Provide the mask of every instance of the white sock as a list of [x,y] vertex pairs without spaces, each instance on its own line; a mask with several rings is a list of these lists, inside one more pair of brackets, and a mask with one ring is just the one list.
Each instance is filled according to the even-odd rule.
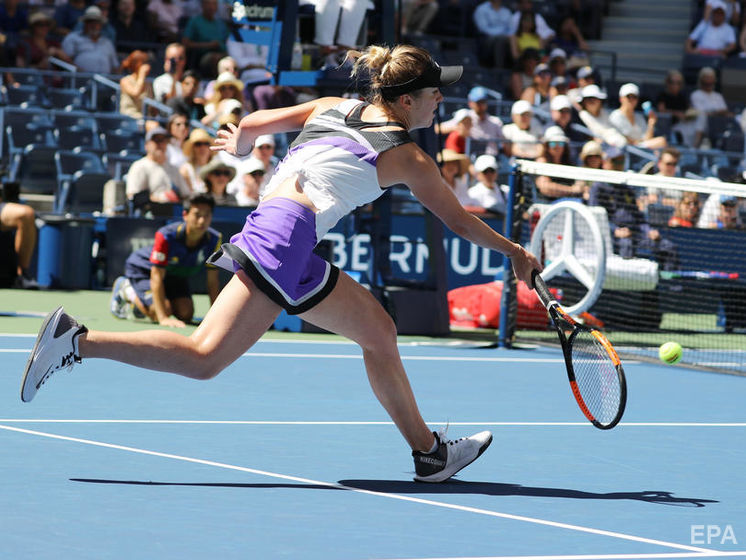
[[431,454],[435,452],[438,448],[440,443],[437,437],[434,437],[434,442],[433,446],[427,453],[427,454]]

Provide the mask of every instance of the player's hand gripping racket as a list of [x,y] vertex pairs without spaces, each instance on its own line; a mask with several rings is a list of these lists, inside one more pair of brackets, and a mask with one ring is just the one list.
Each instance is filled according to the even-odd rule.
[[568,376],[572,392],[582,412],[593,425],[600,429],[610,429],[617,425],[624,413],[626,402],[626,379],[619,357],[609,341],[600,331],[578,323],[564,311],[554,298],[537,270],[533,270],[532,277],[535,291],[548,311],[558,332],[564,356]]

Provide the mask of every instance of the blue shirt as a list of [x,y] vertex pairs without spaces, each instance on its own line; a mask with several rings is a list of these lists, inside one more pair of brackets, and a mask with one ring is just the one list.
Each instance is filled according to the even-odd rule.
[[511,35],[511,24],[512,12],[507,8],[502,6],[497,10],[494,9],[490,1],[488,0],[477,6],[473,14],[473,18],[475,25],[480,33],[490,36],[507,36]]

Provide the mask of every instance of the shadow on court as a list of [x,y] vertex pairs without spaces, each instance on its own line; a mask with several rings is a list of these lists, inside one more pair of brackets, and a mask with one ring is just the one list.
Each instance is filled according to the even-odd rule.
[[105,484],[147,486],[172,486],[271,489],[278,488],[313,490],[343,490],[354,489],[391,494],[428,494],[432,495],[465,494],[476,494],[492,496],[517,496],[604,500],[633,500],[672,506],[700,508],[712,503],[720,503],[716,500],[699,498],[682,498],[674,496],[672,492],[660,491],[622,492],[598,493],[559,488],[532,487],[513,484],[478,482],[453,481],[443,484],[431,484],[406,481],[376,480],[342,480],[337,483],[341,486],[327,485],[287,483],[222,483],[138,481],[80,478],[70,478],[74,482]]

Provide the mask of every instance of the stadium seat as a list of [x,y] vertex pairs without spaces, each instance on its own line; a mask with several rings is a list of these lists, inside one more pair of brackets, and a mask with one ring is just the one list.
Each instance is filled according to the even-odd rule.
[[54,132],[57,143],[60,149],[68,150],[81,149],[87,151],[97,151],[103,153],[103,149],[98,135],[91,129],[78,126],[72,126],[68,127],[57,127]]
[[20,86],[4,88],[4,96],[7,104],[11,106],[37,107],[41,107],[45,106],[46,102],[42,89],[36,85],[18,85]]
[[65,110],[81,109],[85,108],[85,93],[83,89],[49,88],[45,94],[51,108],[56,109],[67,109]]
[[55,194],[55,213],[69,213],[77,214],[101,211],[103,207],[103,195],[104,185],[111,177],[106,173],[98,173],[82,170],[74,173],[72,177],[64,182]]
[[52,114],[52,121],[55,127],[58,128],[81,127],[90,130],[95,133],[97,132],[97,126],[95,118],[89,114],[78,111],[54,111]]
[[134,132],[139,130],[137,121],[130,117],[119,113],[101,112],[93,113],[97,123],[99,133],[107,134],[108,133],[118,131],[129,131]]
[[57,174],[58,181],[70,179],[76,171],[83,171],[91,173],[106,173],[106,168],[100,156],[91,152],[79,151],[59,150],[55,156],[56,176]]
[[105,167],[113,178],[122,181],[132,163],[142,157],[142,154],[129,154],[125,152],[120,154],[112,153],[104,154],[103,159]]
[[138,154],[142,155],[144,152],[144,139],[142,133],[135,131],[120,131],[119,130],[101,134],[101,138],[104,148],[107,153],[115,153]]

